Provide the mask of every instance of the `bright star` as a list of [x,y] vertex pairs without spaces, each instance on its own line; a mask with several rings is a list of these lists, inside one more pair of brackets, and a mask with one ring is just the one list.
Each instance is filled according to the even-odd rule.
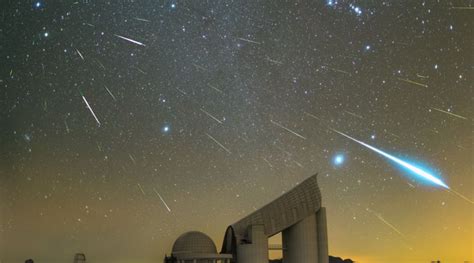
[[343,164],[345,160],[345,156],[342,154],[338,154],[333,157],[333,161],[334,165],[339,166]]
[[172,3],[171,6],[172,9],[175,9],[176,8],[176,4],[174,3]]
[[171,129],[169,125],[166,125],[162,127],[162,132],[164,133],[168,133],[170,130]]
[[39,1],[35,3],[35,7],[38,8],[42,7],[41,6],[41,1],[40,3]]
[[48,37],[50,35],[48,34],[50,33],[46,32],[44,33],[44,37]]
[[371,139],[375,139],[377,137],[375,135],[371,135]]
[[366,45],[365,48],[367,51],[371,49],[371,46],[370,45]]

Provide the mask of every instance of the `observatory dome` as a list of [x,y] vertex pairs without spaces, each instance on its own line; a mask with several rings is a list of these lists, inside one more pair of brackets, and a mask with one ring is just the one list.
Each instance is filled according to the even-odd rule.
[[211,238],[205,234],[201,232],[195,231],[191,231],[183,234],[174,242],[172,250],[173,255],[190,253],[195,254],[217,254],[217,250],[215,245]]

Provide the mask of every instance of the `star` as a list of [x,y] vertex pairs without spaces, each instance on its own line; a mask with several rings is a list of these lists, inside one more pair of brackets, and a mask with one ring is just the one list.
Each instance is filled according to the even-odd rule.
[[338,154],[333,157],[333,164],[337,166],[341,166],[344,162],[345,160],[345,156],[342,154]]
[[162,127],[162,132],[166,134],[170,132],[171,128],[170,125],[167,124]]

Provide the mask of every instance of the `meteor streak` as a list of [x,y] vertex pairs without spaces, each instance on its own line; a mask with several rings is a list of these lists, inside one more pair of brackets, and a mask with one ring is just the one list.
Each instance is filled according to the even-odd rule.
[[85,60],[83,56],[80,51],[76,48],[76,51],[78,55],[79,55],[82,60]]
[[413,84],[427,88],[428,88],[428,85],[426,84],[420,83],[412,80],[406,79],[398,78],[398,80],[403,81],[408,83]]
[[146,194],[143,189],[141,185],[139,183],[137,184],[140,190],[143,194],[143,195],[147,195]]
[[259,42],[244,38],[237,38],[240,40],[251,43],[260,45],[262,43]]
[[385,152],[365,143],[354,138],[346,134],[341,132],[334,129],[330,129],[333,131],[349,139],[354,141],[371,150],[379,154],[396,163],[409,170],[420,177],[421,177],[439,186],[441,186],[446,189],[451,189],[444,182],[430,173],[418,167],[408,163],[400,159]]
[[447,114],[452,116],[458,118],[462,119],[467,120],[467,118],[463,116],[455,114],[451,112],[442,110],[442,109],[435,108],[431,108],[439,112]]
[[229,154],[231,154],[230,150],[228,149],[213,137],[207,133],[206,134],[207,136],[217,144]]
[[288,128],[287,128],[282,125],[278,123],[273,121],[274,120],[270,120],[272,124],[273,124],[293,134],[300,138],[304,139],[305,141],[306,139],[307,138],[293,131]]
[[382,222],[394,231],[401,236],[405,238],[405,235],[398,229],[393,225],[383,218],[381,214],[374,211],[369,208],[366,209],[366,210],[375,216]]
[[113,94],[108,88],[107,86],[104,86],[107,91],[111,97],[112,97],[115,102],[116,100],[116,98]]
[[171,210],[162,197],[157,191],[154,187],[153,189],[154,191],[160,199],[165,206],[169,213],[170,211],[171,213]]
[[141,46],[145,46],[146,45],[138,41],[122,36],[114,34],[117,37],[130,42]]
[[101,124],[99,120],[94,112],[90,106],[87,100],[84,95],[81,94],[82,98],[86,105],[89,110],[95,119],[99,127],[101,126]]
[[214,120],[220,124],[222,124],[224,123],[212,115],[208,112],[203,109],[200,109],[202,112],[206,114],[206,115]]

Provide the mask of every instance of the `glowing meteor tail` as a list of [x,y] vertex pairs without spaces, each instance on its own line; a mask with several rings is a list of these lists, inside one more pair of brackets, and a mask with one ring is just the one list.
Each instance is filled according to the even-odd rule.
[[439,186],[442,186],[443,188],[450,189],[448,185],[447,185],[442,181],[438,178],[426,171],[420,168],[406,162],[400,159],[385,152],[365,143],[354,138],[346,134],[341,132],[334,129],[330,129],[333,131],[353,141],[358,143],[375,152],[400,165],[405,168],[409,170],[415,174]]

